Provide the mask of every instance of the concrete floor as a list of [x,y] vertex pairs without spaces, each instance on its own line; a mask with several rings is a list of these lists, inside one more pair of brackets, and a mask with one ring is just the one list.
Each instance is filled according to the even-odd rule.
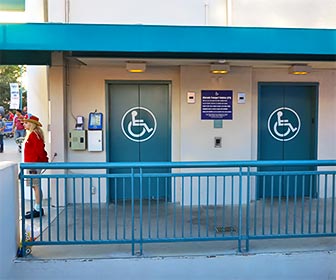
[[114,259],[110,258],[100,259],[89,259],[85,258],[77,259],[32,261],[30,260],[18,260],[13,263],[8,277],[0,278],[1,279],[63,279],[121,279],[126,280],[143,279],[150,280],[167,279],[182,280],[189,279],[206,280],[210,279],[257,280],[336,280],[336,252],[306,252],[304,253],[292,253],[288,254],[278,253],[252,254],[236,255],[208,256],[175,257],[153,258],[149,257],[139,258],[122,258]]
[[17,162],[19,163],[21,161],[22,155],[18,150],[18,147],[13,138],[4,138],[4,152],[2,153],[0,153],[0,161],[10,161]]
[[[87,258],[120,258],[137,256],[148,257],[169,257],[234,255],[238,253],[238,240],[222,240],[218,241],[209,241],[144,243],[142,247],[136,243],[133,256],[131,244],[64,245],[34,246],[33,253],[27,258],[34,259],[64,259]],[[43,231],[42,240],[59,241],[73,241],[76,232],[76,240],[108,240],[121,243],[131,239],[131,205],[127,205],[123,212],[121,207],[117,210],[118,216],[116,220],[115,206],[110,206],[108,210],[109,224],[106,223],[106,209],[102,207],[99,212],[97,207],[93,207],[77,205],[76,207],[68,206],[67,211],[63,208],[57,219],[55,219],[57,210],[52,207],[50,219],[50,229],[47,228],[48,222],[47,215],[42,218]],[[232,221],[227,221],[225,228],[232,229],[222,233],[216,232],[216,225],[221,225],[222,218],[219,213],[223,213],[219,206],[215,222],[213,208],[207,211],[209,217],[206,217],[204,208],[199,217],[197,209],[193,209],[191,218],[187,215],[186,219],[182,221],[181,208],[170,205],[170,210],[161,205],[158,214],[162,210],[166,215],[156,216],[156,209],[151,209],[155,215],[148,217],[148,209],[143,205],[143,226],[141,227],[138,208],[135,204],[134,233],[135,240],[140,238],[140,230],[144,239],[170,238],[195,237],[205,238],[210,237],[223,236],[228,239],[237,237],[236,227],[238,222],[237,209],[235,207]],[[254,240],[250,241],[248,254],[279,253],[290,253],[320,251],[336,251],[336,237],[321,237],[319,238],[305,238]],[[271,212],[269,206],[265,208],[264,229],[260,214],[256,218],[256,223],[251,222],[249,234],[254,237],[254,229],[259,237],[263,232],[270,235],[270,216],[266,214]],[[278,214],[275,211],[272,231],[275,236],[279,230],[282,235],[285,231],[285,219],[281,224],[281,229],[277,228],[278,224],[276,220]],[[301,220],[298,216],[296,223],[296,232],[308,233],[308,226],[306,221],[303,230]],[[289,225],[287,229],[289,233],[293,233],[293,219],[288,219]],[[319,232],[323,232],[324,219],[319,218]],[[311,233],[315,232],[315,219],[311,219]],[[40,219],[34,219],[35,227],[39,228]],[[286,217],[285,207],[282,207],[281,217]],[[330,218],[326,223],[329,233],[331,222]],[[323,213],[323,203],[320,203],[319,213]],[[246,243],[242,240],[242,248],[244,251]],[[315,217],[317,211],[313,211],[311,216]],[[185,213],[189,213],[190,209],[184,208]],[[247,228],[243,226],[243,234]],[[292,215],[291,209],[288,216]],[[290,204],[289,209],[294,208]],[[274,208],[278,208],[275,203]],[[300,209],[295,209],[300,213]],[[229,211],[228,216],[232,216]]]

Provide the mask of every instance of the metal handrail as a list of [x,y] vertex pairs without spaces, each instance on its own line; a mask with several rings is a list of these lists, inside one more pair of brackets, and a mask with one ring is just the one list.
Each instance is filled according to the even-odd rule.
[[[24,181],[36,179],[47,183],[48,195],[53,188],[56,192],[56,208],[58,215],[54,221],[48,216],[46,222],[40,218],[39,240],[22,242],[24,247],[35,245],[102,244],[131,244],[133,256],[135,244],[139,244],[141,254],[143,244],[164,242],[222,241],[237,240],[239,252],[249,251],[249,240],[284,238],[299,238],[336,236],[335,226],[336,160],[292,160],[290,161],[223,161],[201,162],[128,162],[112,163],[108,162],[26,163],[20,164],[21,176],[21,190],[24,195]],[[120,203],[116,201],[112,207],[105,203],[100,194],[103,188],[108,193],[106,180],[111,180],[120,189],[130,188],[132,195],[130,204],[128,209],[126,199],[122,198]],[[161,180],[172,194],[171,201],[164,200],[154,197],[153,201],[144,199],[141,191],[156,185]],[[73,215],[74,226],[73,239],[69,238],[68,226],[69,216]],[[68,191],[73,196],[62,209],[59,204],[60,193],[67,199]],[[85,238],[85,215],[89,215],[90,220],[89,239]],[[42,174],[25,174],[25,169],[45,169],[49,171]],[[139,200],[135,202],[134,195],[135,181],[140,184]],[[93,215],[98,215],[99,219],[98,229],[92,228]],[[98,188],[98,198],[94,198],[91,192],[93,185]],[[44,237],[42,223],[47,223],[48,237]],[[258,183],[261,187],[261,196],[256,200]],[[56,229],[56,240],[51,232],[52,224]],[[291,167],[291,170],[278,171],[279,167]],[[26,206],[22,198],[22,213],[23,217]],[[130,225],[125,218],[125,212],[131,217]],[[22,219],[23,240],[26,220]],[[60,238],[60,232],[65,232],[65,239]],[[121,174],[117,169],[130,170]],[[64,211],[65,221],[59,222]],[[102,228],[102,223],[106,223],[106,233]],[[32,229],[35,220],[29,220]],[[64,170],[54,174],[51,170]],[[275,172],[268,169],[275,166]],[[135,232],[136,227],[140,228],[140,232]],[[84,201],[84,196],[88,197],[89,201]],[[165,171],[155,172],[156,168]],[[103,212],[106,217],[106,221],[102,218]],[[48,214],[51,207],[48,203]],[[151,214],[154,208],[157,213]],[[293,198],[288,194],[291,190]],[[120,206],[124,214],[120,214]],[[157,227],[155,233],[153,223]],[[113,228],[114,234],[113,238],[111,232]],[[189,222],[194,219],[196,223]],[[163,228],[157,225],[162,224]]]

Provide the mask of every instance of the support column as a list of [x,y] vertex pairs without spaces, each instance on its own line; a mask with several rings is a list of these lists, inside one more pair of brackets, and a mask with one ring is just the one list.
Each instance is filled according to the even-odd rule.
[[[65,78],[65,67],[63,59],[63,52],[56,52],[52,54],[52,65],[49,69],[49,97],[50,119],[50,126],[51,148],[51,155],[58,153],[53,162],[67,162],[67,144],[68,140],[67,135],[67,130],[66,97],[67,96]],[[59,200],[60,206],[63,206],[65,202],[64,199],[64,192],[62,191],[59,195]],[[52,197],[56,197],[55,191],[52,195]],[[61,169],[60,172],[64,172]],[[61,182],[62,185],[65,182]],[[55,170],[54,172],[59,172]]]
[[65,74],[65,70],[63,62],[63,52],[56,52],[52,54],[52,65],[49,70],[49,96],[50,118],[50,127],[52,142],[51,140],[52,153],[57,153],[57,158],[56,156],[55,161],[59,161],[63,162],[66,161],[67,136],[66,133],[67,129],[66,124],[67,124],[66,115],[66,97]]
[[[27,70],[26,74],[27,78],[26,86],[27,92],[27,109],[28,113],[32,114],[38,117],[42,125],[42,129],[44,133],[45,139],[45,145],[49,156],[51,155],[50,150],[50,133],[48,124],[49,124],[48,96],[47,75],[47,66],[27,66]],[[25,199],[30,199],[31,197],[30,192],[32,188],[27,188],[25,192]],[[45,188],[43,188],[43,192],[45,193]]]

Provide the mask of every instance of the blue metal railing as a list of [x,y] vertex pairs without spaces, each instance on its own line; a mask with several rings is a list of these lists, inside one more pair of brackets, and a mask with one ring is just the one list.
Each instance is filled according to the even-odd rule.
[[[135,246],[139,245],[141,255],[144,243],[210,241],[229,240],[237,241],[237,251],[250,250],[250,240],[282,238],[299,238],[335,236],[335,194],[336,160],[316,160],[314,161],[243,161],[219,162],[114,163],[67,163],[21,164],[21,183],[22,233],[23,247],[39,245],[104,244],[130,244],[132,248],[131,253],[135,255]],[[24,217],[25,211],[33,209],[33,195],[28,203],[24,200],[26,183],[32,183],[37,180],[42,187],[44,196],[47,200],[45,207],[46,216],[28,220]],[[41,169],[47,171],[40,174],[27,174],[27,169]],[[25,240],[27,223],[32,230],[32,239]]]

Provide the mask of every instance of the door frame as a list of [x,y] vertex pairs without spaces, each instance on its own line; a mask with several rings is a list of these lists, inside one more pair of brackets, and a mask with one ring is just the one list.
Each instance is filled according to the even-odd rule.
[[[106,116],[105,118],[106,122],[105,126],[105,130],[106,136],[105,134],[106,143],[110,143],[110,133],[107,132],[110,130],[110,122],[109,118],[110,112],[109,108],[110,106],[110,102],[109,85],[154,85],[164,85],[168,86],[168,136],[170,140],[169,142],[168,153],[170,156],[170,162],[172,157],[172,81],[168,80],[105,80],[105,108]],[[105,143],[105,148],[106,162],[110,162],[111,158],[110,157],[110,146]],[[110,194],[110,182],[111,181],[107,180],[107,184],[106,199],[107,202],[112,202]],[[167,197],[168,201],[172,200],[171,199],[171,193],[169,193]]]
[[[257,160],[262,160],[260,159],[261,147],[261,142],[260,140],[262,131],[261,131],[259,122],[260,118],[260,109],[262,105],[260,100],[261,90],[262,86],[277,86],[281,87],[288,86],[309,86],[314,87],[315,91],[315,106],[314,111],[315,109],[314,120],[315,124],[314,131],[314,138],[315,136],[314,142],[311,153],[312,159],[317,159],[318,153],[318,112],[319,90],[319,82],[258,82],[258,99],[257,103],[258,107],[257,122]],[[260,199],[259,188],[257,182],[256,189],[256,199]]]

